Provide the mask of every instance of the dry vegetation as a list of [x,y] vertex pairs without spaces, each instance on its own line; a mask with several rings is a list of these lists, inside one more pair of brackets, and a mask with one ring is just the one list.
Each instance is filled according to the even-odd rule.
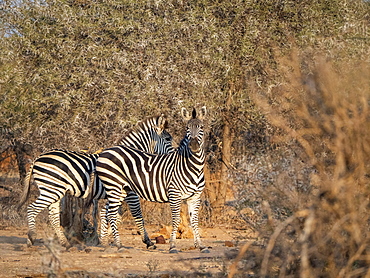
[[[334,64],[319,56],[314,58],[312,64],[304,65],[304,61],[294,52],[292,56],[281,60],[280,69],[285,77],[284,82],[261,94],[256,94],[256,102],[271,123],[279,129],[275,138],[279,151],[273,150],[263,157],[269,170],[276,171],[269,182],[254,185],[255,194],[261,196],[267,217],[266,225],[259,226],[261,235],[266,241],[259,267],[260,277],[272,276],[287,277],[291,276],[312,277],[366,277],[370,275],[369,232],[370,225],[369,212],[369,180],[370,160],[369,65],[359,62],[345,62]],[[287,161],[291,158],[287,149],[294,153],[297,159],[294,163],[283,166],[282,157]],[[270,155],[276,152],[280,153],[280,167],[274,166],[275,159]],[[248,251],[250,246],[246,245],[241,251],[248,258],[253,252]],[[297,186],[295,182],[305,175],[308,182]],[[283,218],[278,219],[279,211],[286,208],[287,212]],[[245,191],[243,200],[254,198]],[[259,168],[264,168],[260,163]]]

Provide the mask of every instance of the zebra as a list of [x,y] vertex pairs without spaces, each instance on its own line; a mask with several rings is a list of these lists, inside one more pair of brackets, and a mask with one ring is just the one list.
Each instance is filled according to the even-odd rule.
[[[36,237],[36,216],[45,208],[49,207],[49,217],[51,225],[55,232],[61,245],[69,248],[70,245],[60,226],[60,202],[67,192],[76,197],[85,198],[89,195],[90,187],[93,187],[93,194],[92,199],[106,198],[101,181],[94,173],[98,154],[90,154],[83,152],[79,152],[57,149],[55,149],[42,154],[32,163],[24,181],[24,189],[18,206],[21,207],[26,201],[30,195],[31,177],[33,175],[34,180],[39,189],[40,194],[36,200],[28,206],[27,212],[28,228],[28,233],[27,246],[33,245]],[[150,152],[162,154],[170,152],[174,150],[172,144],[172,137],[165,129],[168,123],[163,114],[162,115],[150,118],[137,124],[120,142],[128,146]],[[131,193],[125,200],[128,204],[131,212],[146,244],[148,248],[154,245],[150,240],[144,226],[139,199],[136,194]]]
[[[141,130],[138,128],[136,133],[131,132],[131,133],[120,141],[120,145],[130,146],[134,145],[136,149],[156,154],[166,154],[174,151],[172,143],[173,137],[165,130],[161,132],[157,130],[161,135],[162,141],[154,141],[150,144],[142,145],[137,143],[140,142],[138,135],[139,134],[143,135]],[[143,242],[147,244],[147,248],[156,249],[156,247],[149,238],[145,229],[144,224],[139,197],[135,192],[130,191],[124,200],[129,206],[130,211],[139,230],[141,235],[143,235]],[[87,209],[93,202],[94,208],[93,207],[94,230],[97,230],[97,220],[98,200],[107,199],[107,195],[104,187],[99,177],[97,177],[92,181],[94,182],[91,188],[91,192],[87,200],[86,205]],[[106,209],[104,206],[101,211],[101,233],[107,233],[108,227],[108,223],[106,219]],[[150,137],[146,138],[145,142],[149,142]],[[95,176],[95,172],[91,174]],[[151,136],[155,136],[155,132],[154,134]]]
[[[120,142],[121,145],[131,146],[135,146],[138,150],[142,150],[150,153],[159,154],[165,154],[174,151],[172,144],[173,137],[165,129],[158,129],[157,125],[150,124],[157,133],[153,132],[149,137],[148,132],[144,134],[143,130],[148,130],[148,126],[143,129],[144,126],[140,124],[134,131],[130,132],[128,136],[122,138]],[[141,207],[139,198],[136,193],[132,191],[126,196],[124,200],[128,205],[135,222],[142,236],[142,240],[147,246],[147,248],[156,249],[156,247],[149,238],[144,225],[144,221],[142,215]],[[91,186],[91,192],[85,204],[85,208],[88,208],[93,202],[93,219],[94,223],[93,225],[95,232],[97,228],[98,200],[107,199],[107,195],[102,183],[98,176],[95,176],[95,172],[92,173],[93,178],[91,179],[93,183]],[[104,206],[101,211],[101,230],[103,233],[109,228],[106,220],[106,209]],[[151,138],[155,138],[158,137],[155,141]],[[143,136],[148,137],[143,140]],[[157,136],[159,132],[160,137]]]
[[[97,161],[96,171],[102,181],[107,194],[108,201],[106,221],[111,225],[114,241],[114,245],[120,249],[122,245],[116,222],[118,209],[123,199],[133,191],[143,199],[154,202],[169,202],[172,216],[172,232],[170,238],[170,253],[178,253],[175,243],[177,230],[180,222],[180,208],[182,200],[187,200],[189,214],[194,236],[194,246],[204,253],[209,253],[208,248],[202,244],[198,228],[198,216],[201,200],[201,194],[205,186],[204,170],[205,160],[205,154],[203,120],[207,113],[206,106],[202,107],[198,117],[195,108],[191,114],[183,107],[181,111],[181,115],[187,123],[185,136],[175,151],[168,154],[154,155],[125,146],[120,145],[106,149],[101,152]],[[101,240],[103,245],[107,246],[107,231],[101,231]]]

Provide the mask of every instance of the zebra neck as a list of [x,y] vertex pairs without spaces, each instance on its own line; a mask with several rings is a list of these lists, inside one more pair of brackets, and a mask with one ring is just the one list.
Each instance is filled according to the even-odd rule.
[[190,150],[189,145],[188,147],[189,140],[186,136],[180,143],[179,148],[178,146],[177,153],[181,156],[187,158],[189,158],[192,163],[197,168],[201,169],[201,171],[204,167],[205,161],[205,154],[203,144],[201,147],[199,151],[194,153]]
[[[127,136],[128,137],[123,138],[120,144],[123,145],[134,148],[144,151],[149,152],[153,152],[152,140],[150,139],[154,136],[152,136],[152,131],[148,129],[147,133],[151,135],[147,136],[147,134],[141,133],[132,133]],[[148,140],[144,140],[146,135]]]

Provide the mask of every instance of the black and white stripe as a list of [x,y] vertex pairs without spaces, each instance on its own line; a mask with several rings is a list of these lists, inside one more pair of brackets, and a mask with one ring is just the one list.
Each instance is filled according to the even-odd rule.
[[[88,196],[90,187],[92,187],[92,199],[105,198],[106,194],[99,178],[94,173],[98,154],[90,154],[65,150],[51,150],[39,156],[32,165],[24,181],[25,189],[21,198],[20,206],[26,201],[29,195],[32,175],[36,184],[39,188],[40,194],[36,200],[28,206],[27,215],[29,229],[27,245],[33,245],[36,235],[36,217],[44,208],[49,207],[49,216],[51,224],[56,233],[61,244],[68,247],[69,244],[60,226],[60,200],[64,197],[67,192],[76,197],[84,198]],[[144,150],[161,153],[173,151],[172,142],[172,138],[168,132],[164,130],[168,124],[162,114],[161,116],[150,118],[145,121],[138,124],[121,142],[130,146]],[[125,199],[128,204],[138,226],[140,231],[143,235],[143,241],[149,246],[153,245],[149,239],[144,227],[139,199],[136,194],[132,193]]]
[[[204,142],[203,120],[207,109],[203,107],[198,118],[195,108],[191,116],[184,108],[181,113],[187,121],[186,133],[177,150],[171,153],[162,155],[154,155],[121,145],[104,150],[98,157],[96,171],[102,181],[107,193],[108,202],[107,211],[107,217],[112,229],[115,245],[120,248],[121,244],[116,222],[119,205],[124,198],[133,191],[143,199],[155,202],[169,202],[172,214],[172,222],[173,228],[170,240],[170,252],[177,252],[175,246],[176,233],[180,222],[180,210],[181,200],[187,199],[191,224],[193,229],[195,246],[199,248],[204,252],[208,252],[207,248],[202,245],[198,229],[198,215],[200,204],[200,197],[205,185],[204,172],[205,157]],[[107,234],[105,230],[101,234],[102,243],[107,245]]]

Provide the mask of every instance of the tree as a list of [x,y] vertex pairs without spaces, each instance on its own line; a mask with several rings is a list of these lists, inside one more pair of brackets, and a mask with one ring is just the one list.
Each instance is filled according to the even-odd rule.
[[[1,2],[1,56],[0,60],[1,76],[0,125],[3,131],[1,136],[4,143],[9,130],[22,145],[31,144],[35,155],[45,150],[58,147],[78,150],[83,149],[95,150],[113,145],[126,129],[145,117],[165,112],[171,120],[171,130],[177,140],[184,133],[178,111],[181,106],[196,106],[207,105],[211,114],[209,121],[209,167],[212,173],[222,172],[223,181],[228,174],[227,157],[243,154],[233,154],[233,145],[242,145],[246,132],[267,144],[268,122],[255,106],[249,95],[252,87],[257,87],[262,91],[282,81],[276,66],[278,62],[276,56],[286,53],[294,46],[300,49],[311,47],[312,52],[323,51],[331,58],[340,59],[362,55],[368,51],[365,40],[356,39],[364,26],[369,25],[366,16],[370,5],[363,1],[306,1],[242,0],[222,1],[146,1],[112,0],[100,1],[80,0],[14,1],[6,0]],[[219,205],[224,202],[224,194],[217,196]],[[220,190],[225,191],[227,184],[222,182]],[[236,136],[228,143],[229,133]]]

